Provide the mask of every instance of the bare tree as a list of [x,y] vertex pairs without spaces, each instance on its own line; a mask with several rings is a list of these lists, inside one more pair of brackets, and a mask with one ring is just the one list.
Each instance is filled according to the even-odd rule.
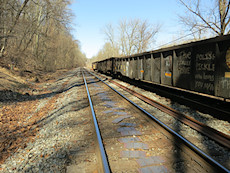
[[228,34],[230,33],[230,29],[229,25],[230,19],[229,11],[230,1],[228,0],[211,0],[213,1],[207,3],[207,1],[197,0],[189,1],[191,0],[179,0],[179,1],[188,11],[187,15],[183,16],[179,16],[184,25],[186,25],[189,29],[191,32],[197,31],[198,35],[200,36],[208,30],[212,32],[215,35],[221,35]]
[[113,28],[112,24],[107,24],[103,30],[104,33],[108,42],[110,42],[112,46],[115,46],[117,44],[115,39],[114,26]]
[[110,57],[118,56],[119,54],[119,45],[116,39],[115,34],[114,28],[111,24],[107,24],[109,25],[106,25],[103,31],[106,37],[107,42],[104,45],[102,49],[101,51],[100,49],[100,54],[105,54],[103,55],[104,59],[106,56],[107,58]]
[[118,46],[121,54],[126,56],[137,53],[143,52],[150,48],[151,47],[154,40],[155,35],[159,32],[160,28],[160,24],[154,25],[149,24],[146,20],[134,19],[128,20],[128,22],[125,18],[124,20],[120,21],[116,31],[118,37],[115,37],[114,31],[114,27],[111,25],[107,25],[104,30],[107,39],[116,50]]
[[[1,57],[5,50],[5,48],[7,45],[9,35],[12,33],[15,27],[19,20],[19,18],[27,4],[28,4],[29,0],[24,0],[24,1],[21,5],[21,6],[17,12],[16,16],[14,17],[12,14],[11,17],[13,17],[13,21],[11,26],[7,28],[9,29],[6,32],[6,28],[4,28],[5,32],[4,30],[4,41],[2,46],[0,50],[0,57]],[[8,9],[6,9],[6,4],[7,1],[4,0],[4,1],[0,3],[3,4],[3,11],[1,12],[5,13],[3,12]],[[15,12],[12,12],[16,9],[12,8],[12,10],[11,14]],[[8,4],[7,5],[11,5],[12,4],[9,4],[13,2],[8,2]],[[7,18],[3,19],[4,20]],[[4,22],[6,22],[5,20]]]
[[160,26],[159,24],[153,25],[149,24],[146,20],[135,19],[131,19],[133,20],[127,21],[125,20],[121,21],[119,26],[120,32],[120,39],[119,37],[120,43],[121,51],[123,55],[129,55],[143,52],[150,48],[153,44],[154,40],[154,38],[159,31],[160,30]]
[[138,35],[139,21],[141,20],[136,19],[135,20],[131,20],[127,22],[128,21],[124,20],[120,21],[119,28],[120,34],[120,38],[119,38],[121,50],[122,54],[127,56],[132,54],[137,53],[135,49],[138,44],[138,40],[137,39]]
[[152,26],[154,25],[150,25],[146,20],[142,22],[141,22],[139,26],[138,27],[138,31],[136,39],[137,39],[137,45],[135,45],[137,54],[145,51],[152,46],[154,42],[154,38],[155,36],[159,31],[161,27],[161,25],[159,24]]

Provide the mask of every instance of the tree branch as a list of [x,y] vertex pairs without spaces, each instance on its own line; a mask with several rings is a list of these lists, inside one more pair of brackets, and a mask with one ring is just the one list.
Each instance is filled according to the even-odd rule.
[[[184,2],[183,0],[179,0],[189,11],[198,17],[211,29],[216,33],[219,35],[221,33],[219,32],[213,27],[209,24],[209,22],[204,19],[201,14],[200,15],[198,4],[197,7],[198,12],[195,11],[191,8],[185,3]],[[199,2],[198,3],[199,5]]]

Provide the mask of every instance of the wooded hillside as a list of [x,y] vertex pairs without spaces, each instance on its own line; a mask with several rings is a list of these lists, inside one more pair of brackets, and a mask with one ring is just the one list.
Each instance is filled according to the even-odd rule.
[[0,0],[0,64],[11,69],[15,68],[21,70],[34,71],[32,70],[53,71],[60,69],[67,68],[67,69],[85,65],[86,57],[80,50],[78,41],[73,39],[72,35],[70,34],[71,12],[68,8],[70,4],[70,0]]

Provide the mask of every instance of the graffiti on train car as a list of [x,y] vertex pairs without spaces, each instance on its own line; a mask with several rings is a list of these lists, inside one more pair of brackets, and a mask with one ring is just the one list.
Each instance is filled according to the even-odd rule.
[[181,74],[190,74],[191,70],[191,52],[189,51],[190,52],[181,51],[178,56],[178,72]]
[[196,66],[196,70],[199,71],[215,71],[215,64],[205,63],[197,63]]
[[213,93],[214,91],[214,82],[215,76],[214,78],[215,72],[215,55],[212,51],[208,51],[208,52],[196,54],[196,64],[195,85],[195,89],[197,89],[199,91],[203,91],[206,93]]
[[222,78],[221,83],[221,87],[226,89],[230,89],[230,79],[226,78]]
[[193,85],[192,80],[193,80],[191,76],[193,75],[192,68],[192,49],[190,48],[185,48],[183,49],[178,49],[173,52],[173,86],[176,86],[182,88],[191,90]]

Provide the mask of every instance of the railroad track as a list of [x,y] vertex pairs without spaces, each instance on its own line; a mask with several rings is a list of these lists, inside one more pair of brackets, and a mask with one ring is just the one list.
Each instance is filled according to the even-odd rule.
[[133,95],[152,106],[153,106],[166,113],[174,117],[183,123],[187,125],[201,133],[207,136],[211,139],[229,149],[230,149],[230,136],[227,135],[208,126],[190,117],[185,115],[180,112],[175,110],[168,106],[161,104],[161,103],[154,100],[132,90],[112,80],[109,81],[114,84],[128,92]]
[[97,120],[94,109],[91,98],[88,87],[84,74],[84,72],[82,72],[82,77],[83,75],[84,82],[86,89],[89,102],[91,110],[93,121],[95,129],[97,144],[97,158],[99,158],[99,170],[104,172],[109,173],[110,171],[110,169],[106,154],[105,149],[103,144],[101,135]]
[[210,97],[204,94],[198,94],[197,92],[187,91],[179,88],[167,86],[156,84],[146,81],[141,81],[141,82],[126,78],[120,78],[123,80],[131,84],[152,92],[155,92],[160,95],[171,99],[175,101],[189,106],[199,110],[205,113],[211,114],[213,116],[219,119],[222,119],[226,121],[230,122],[229,102],[226,102],[220,99],[218,99],[212,96]]
[[[92,114],[97,116],[93,119],[97,120],[98,132],[100,132],[98,143],[101,153],[99,157],[100,164],[104,172],[129,171],[139,172],[152,171],[165,171],[170,170],[170,172],[185,172],[189,170],[201,172],[205,171],[210,172],[229,172],[229,170],[224,167],[187,140],[139,106],[134,103],[130,100],[100,79],[87,72],[84,72],[87,77],[90,89],[86,89],[88,94],[89,101],[92,110]],[[86,86],[87,88],[87,83],[84,78]],[[115,91],[119,96],[114,93]]]
[[[109,79],[109,81],[117,86],[122,89],[133,95],[146,103],[172,116],[183,123],[194,129],[202,134],[206,135],[208,137],[219,144],[229,149],[230,149],[230,136],[223,133],[203,123],[176,110],[168,106],[161,104],[161,103],[154,100],[130,89],[131,88],[125,87],[125,86],[118,83],[111,79]],[[206,108],[211,106],[209,106],[207,104]],[[214,108],[213,108],[211,109],[216,109]],[[215,110],[218,111],[218,110],[219,109]]]

